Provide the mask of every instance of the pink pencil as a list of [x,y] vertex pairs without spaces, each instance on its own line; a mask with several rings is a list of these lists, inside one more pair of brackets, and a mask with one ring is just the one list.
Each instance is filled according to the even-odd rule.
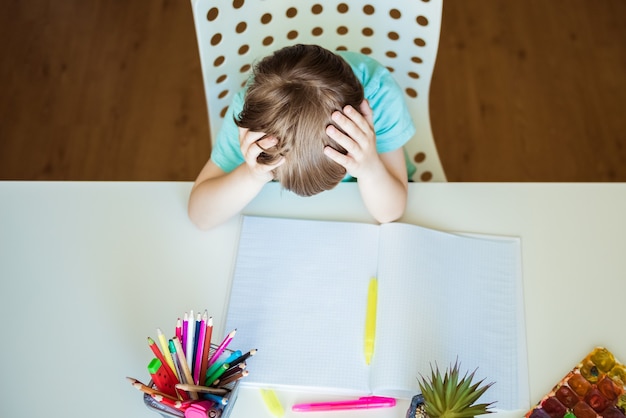
[[209,317],[206,324],[203,352],[201,361],[201,365],[199,377],[205,377],[208,366],[208,360],[210,351],[212,334],[213,325],[213,321],[212,317]]
[[184,314],[183,320],[182,333],[182,339],[180,340],[182,345],[183,352],[186,356],[187,352],[186,347],[188,328],[188,322],[189,324],[188,315],[186,311]]
[[178,317],[176,325],[175,332],[176,337],[180,340],[182,339],[182,328],[181,319],[179,318]]
[[194,359],[195,364],[193,369],[194,375],[194,381],[197,386],[199,384],[200,374],[204,349],[204,343],[206,332],[206,324],[208,316],[206,309],[201,318],[198,340],[196,342],[196,351]]
[[231,331],[223,341],[218,347],[209,360],[208,364],[209,368],[220,356],[230,343],[235,335],[235,334],[237,330],[236,329],[232,331]]

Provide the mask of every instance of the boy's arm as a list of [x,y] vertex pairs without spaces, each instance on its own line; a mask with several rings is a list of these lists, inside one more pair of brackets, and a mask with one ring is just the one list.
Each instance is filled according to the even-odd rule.
[[348,153],[344,155],[329,147],[325,148],[325,154],[346,169],[350,175],[357,178],[361,195],[370,214],[379,222],[383,223],[393,221],[401,217],[405,210],[408,190],[408,184],[406,164],[402,148],[379,155],[376,149],[376,135],[374,131],[372,110],[365,99],[360,106],[359,111],[350,106],[346,106],[342,112],[334,112],[332,116],[333,121],[348,135],[344,134],[331,125],[327,129],[327,134],[346,149]]
[[406,164],[403,148],[379,155],[382,166],[377,168],[373,167],[360,176],[357,181],[361,196],[369,212],[378,222],[383,223],[395,221],[402,216],[405,210],[406,206],[408,190],[408,182]]
[[252,132],[240,128],[239,132],[242,152],[246,161],[227,174],[210,159],[201,171],[192,188],[188,205],[188,213],[192,222],[200,229],[209,229],[224,222],[240,211],[258,194],[265,184],[273,179],[272,170],[281,164],[284,160],[274,165],[261,165],[256,163],[256,159],[262,151],[261,147],[270,149],[275,143],[275,139],[269,138],[259,139],[265,134]]

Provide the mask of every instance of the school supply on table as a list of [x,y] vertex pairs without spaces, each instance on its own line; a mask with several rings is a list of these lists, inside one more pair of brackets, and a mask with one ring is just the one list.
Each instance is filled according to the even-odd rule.
[[524,417],[529,418],[626,418],[626,367],[616,359],[612,352],[603,347],[596,347],[543,397]]
[[147,406],[165,417],[206,418],[217,417],[228,418],[238,392],[239,380],[248,375],[246,360],[256,353],[256,349],[243,353],[239,350],[232,351],[229,347],[235,335],[235,329],[218,345],[211,344],[213,323],[206,310],[194,318],[192,310],[188,316],[186,312],[183,321],[177,320],[173,338],[168,339],[159,327],[157,331],[158,344],[148,336],[148,345],[154,356],[147,366],[151,379],[147,385],[132,377],[127,378],[133,386],[144,393],[144,401]]
[[[359,223],[281,219],[244,216],[243,220],[228,309],[226,329],[236,326],[243,336],[238,341],[244,346],[252,344],[263,352],[263,360],[250,365],[250,375],[242,384],[275,389],[285,388],[359,396],[372,394],[407,399],[419,392],[418,376],[428,372],[431,365],[444,367],[458,360],[465,369],[472,371],[477,368],[476,378],[497,382],[481,401],[497,401],[497,408],[505,410],[527,409],[529,405],[525,327],[523,310],[520,238],[453,234],[402,223],[376,225]],[[364,352],[364,333],[372,278],[376,278],[376,326],[370,366]]]
[[387,397],[369,396],[353,400],[336,401],[300,404],[292,405],[292,410],[295,412],[315,412],[328,411],[345,410],[366,409],[370,409],[394,407],[396,404],[396,399]]
[[274,417],[279,418],[284,416],[284,409],[277,396],[273,390],[269,389],[260,389],[260,393],[265,404],[267,408]]

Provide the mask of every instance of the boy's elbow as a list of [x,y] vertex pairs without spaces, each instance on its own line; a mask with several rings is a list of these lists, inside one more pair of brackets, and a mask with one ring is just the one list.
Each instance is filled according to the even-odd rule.
[[378,216],[375,216],[377,222],[382,223],[380,224],[386,223],[390,223],[398,220],[403,216],[405,209],[405,207],[401,207],[394,210],[379,214]]
[[197,228],[204,231],[208,230],[215,226],[205,214],[199,212],[194,206],[191,202],[188,206],[188,217],[192,224]]

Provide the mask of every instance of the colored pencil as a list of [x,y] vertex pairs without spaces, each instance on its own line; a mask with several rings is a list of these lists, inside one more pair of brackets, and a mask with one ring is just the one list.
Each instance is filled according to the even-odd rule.
[[205,382],[205,386],[209,386],[211,385],[225,373],[228,369],[230,367],[228,363],[223,363],[208,377],[207,377]]
[[[198,347],[200,343],[200,332],[202,321],[202,316],[199,311],[196,317],[195,335],[193,341],[193,358],[191,361],[191,367],[188,367],[191,369],[191,373],[194,377],[195,381],[196,369],[201,365],[197,361],[198,354],[202,355],[202,351],[198,352]],[[195,367],[197,363],[198,367]],[[200,373],[200,370],[197,372]]]
[[169,398],[163,397],[162,395],[156,394],[152,394],[151,396],[157,401],[163,404],[176,409],[180,409],[183,407],[183,403],[179,400],[173,400]]
[[200,370],[199,377],[203,378],[206,376],[206,372],[208,367],[208,363],[211,344],[212,331],[213,327],[213,318],[209,317],[206,324],[204,344],[203,345],[203,349],[201,361],[201,366]]
[[142,392],[151,395],[160,395],[164,397],[172,400],[177,401],[178,399],[169,395],[152,388],[144,384],[137,379],[130,377],[126,378],[131,382],[132,386],[136,388]]
[[176,388],[186,391],[194,391],[198,393],[211,393],[219,395],[228,393],[228,390],[223,388],[218,388],[202,386],[197,385],[181,384],[176,384]]
[[172,358],[170,354],[169,347],[167,340],[160,328],[157,328],[157,334],[161,349],[167,365],[175,374],[176,372],[175,366]]
[[237,330],[236,329],[232,331],[231,331],[222,342],[218,347],[210,358],[208,363],[209,367],[214,363],[216,362],[219,357],[227,347],[230,343],[235,335]]
[[[184,354],[182,348],[182,346],[178,338],[174,337],[172,340],[174,344],[176,351],[181,367],[183,373],[184,381],[180,382],[182,383],[193,384],[193,378],[190,371]],[[189,392],[191,399],[198,399],[197,393],[193,392]]]
[[175,336],[180,339],[182,339],[182,325],[181,318],[178,318],[176,323],[175,332]]
[[199,384],[202,361],[202,355],[204,351],[204,343],[206,332],[206,322],[208,318],[207,312],[205,310],[201,318],[196,334],[197,335],[196,342],[196,346],[194,358],[194,365],[193,369],[194,383]]
[[240,372],[245,369],[247,367],[246,363],[241,363],[234,367],[231,366],[221,377],[222,380],[236,373]]
[[232,368],[245,361],[250,357],[255,355],[257,353],[257,349],[252,349],[252,350],[229,362]]
[[165,370],[175,381],[179,382],[178,378],[175,372],[167,366],[165,358],[163,354],[159,349],[155,342],[152,338],[148,337],[147,339],[148,339],[149,346],[154,354],[161,362],[161,363],[166,365]]
[[241,370],[243,371],[234,374],[226,378],[221,379],[215,382],[215,386],[222,387],[242,378],[248,375],[249,374],[249,370]]
[[193,312],[191,309],[188,320],[188,324],[186,340],[186,349],[184,349],[184,353],[188,364],[189,370],[191,371],[193,367],[194,347],[195,347],[194,343],[195,335],[195,322]]
[[183,320],[182,331],[182,337],[180,340],[182,345],[183,353],[186,353],[187,336],[188,328],[188,315],[186,311],[184,314]]

